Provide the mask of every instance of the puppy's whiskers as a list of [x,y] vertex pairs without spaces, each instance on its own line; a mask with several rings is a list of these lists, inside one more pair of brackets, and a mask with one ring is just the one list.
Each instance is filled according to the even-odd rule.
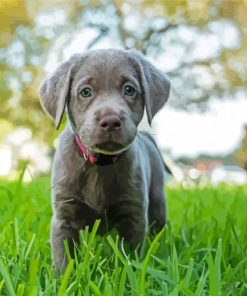
[[51,186],[47,191],[50,191],[51,190],[61,183],[65,178],[65,175],[64,177],[60,179],[57,183]]
[[71,202],[75,200],[74,198],[66,200],[65,200],[54,202],[52,202],[52,204],[56,204],[65,203]]

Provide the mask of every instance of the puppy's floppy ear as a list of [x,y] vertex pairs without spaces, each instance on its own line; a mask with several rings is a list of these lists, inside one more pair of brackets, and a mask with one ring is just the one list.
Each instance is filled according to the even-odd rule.
[[170,91],[170,82],[166,76],[166,75],[156,68],[139,53],[136,51],[130,51],[131,56],[134,58],[137,63],[138,69],[140,76],[141,81],[144,94],[144,99],[149,125],[151,125],[152,120],[155,114],[161,109],[168,99]]
[[71,78],[72,72],[79,58],[79,55],[73,55],[68,61],[59,66],[57,70],[53,74],[53,75],[45,80],[42,84],[40,90],[40,101],[43,108],[55,121],[56,129],[58,129],[60,125],[65,108],[66,102],[69,96],[70,92]]

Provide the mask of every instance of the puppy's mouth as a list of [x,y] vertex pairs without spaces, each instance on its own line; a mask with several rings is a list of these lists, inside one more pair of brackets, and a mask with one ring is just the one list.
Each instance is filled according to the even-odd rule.
[[122,144],[110,141],[102,143],[99,144],[96,144],[95,147],[91,148],[92,151],[96,153],[99,153],[107,155],[115,155],[119,154],[124,151],[128,148],[128,145],[122,145]]

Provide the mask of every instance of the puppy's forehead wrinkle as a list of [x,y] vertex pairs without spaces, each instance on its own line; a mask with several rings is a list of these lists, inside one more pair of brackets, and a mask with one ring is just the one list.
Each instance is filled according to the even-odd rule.
[[93,83],[93,78],[89,76],[86,76],[81,79],[77,80],[74,81],[75,88],[74,86],[74,88],[76,93],[80,91],[81,91],[82,87],[86,85],[92,85]]
[[99,52],[89,54],[82,64],[80,63],[75,75],[75,80],[80,80],[85,77],[90,77],[98,81],[98,83],[107,85],[111,84],[115,84],[122,80],[126,78],[138,79],[138,75],[136,71],[135,66],[131,59],[126,55],[122,53],[120,55],[118,51],[113,55],[108,52],[103,52],[99,51]]

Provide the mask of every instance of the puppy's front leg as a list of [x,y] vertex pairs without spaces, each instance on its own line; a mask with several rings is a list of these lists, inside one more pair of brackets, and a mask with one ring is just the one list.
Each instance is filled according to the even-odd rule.
[[148,225],[147,208],[141,200],[137,201],[135,199],[131,200],[126,198],[110,209],[110,219],[113,224],[117,229],[121,237],[130,245],[131,249],[137,249],[139,254],[142,255],[143,244],[145,239],[145,236],[147,232]]
[[[66,267],[68,262],[66,256],[64,246],[64,241],[67,240],[69,248],[70,254],[73,258],[74,254],[74,243],[79,243],[79,231],[83,229],[88,226],[90,231],[93,227],[94,223],[96,219],[104,220],[104,216],[99,214],[94,209],[90,207],[85,203],[75,198],[71,199],[63,199],[71,202],[57,202],[55,205],[54,212],[51,225],[51,238],[52,250],[54,259],[55,267],[59,270],[63,271]],[[102,222],[99,231],[104,231],[105,226]]]
[[71,255],[73,256],[74,248],[74,242],[77,242],[79,234],[78,231],[73,228],[68,224],[67,225],[66,219],[61,219],[63,220],[58,219],[54,216],[53,215],[51,226],[51,243],[53,256],[54,264],[57,270],[62,271],[64,271],[68,263],[67,257],[65,253],[64,245],[64,241],[67,240],[68,242],[69,250]]

